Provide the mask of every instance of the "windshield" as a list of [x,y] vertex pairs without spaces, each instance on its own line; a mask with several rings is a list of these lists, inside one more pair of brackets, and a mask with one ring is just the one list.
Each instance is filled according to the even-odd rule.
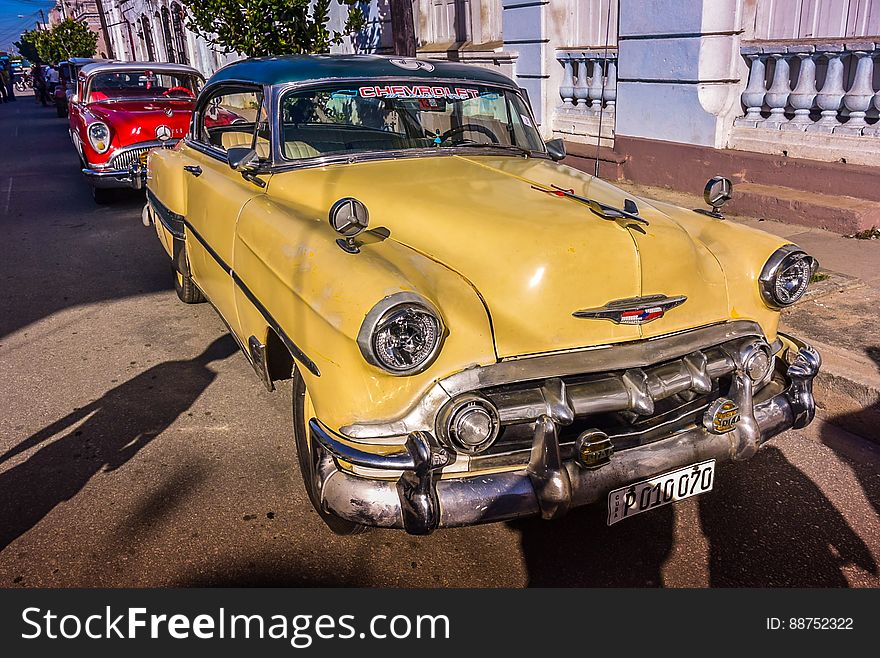
[[288,93],[281,99],[281,121],[283,157],[289,160],[340,154],[427,149],[495,148],[544,153],[545,148],[522,98],[513,91],[481,85],[436,83],[428,86],[423,82],[373,82],[365,80]]
[[198,92],[200,81],[196,76],[184,73],[156,73],[150,70],[126,70],[101,73],[93,75],[90,83],[89,102],[105,100],[154,98],[159,97],[167,97],[193,99]]

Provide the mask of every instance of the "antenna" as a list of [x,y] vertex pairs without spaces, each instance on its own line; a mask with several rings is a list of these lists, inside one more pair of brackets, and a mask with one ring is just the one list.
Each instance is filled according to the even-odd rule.
[[602,124],[604,115],[604,109],[602,106],[605,96],[608,68],[607,69],[610,28],[610,20],[612,8],[612,2],[609,2],[606,18],[606,28],[603,59],[605,67],[602,78],[601,95],[599,101],[599,119],[594,172],[595,177],[599,177],[599,166]]

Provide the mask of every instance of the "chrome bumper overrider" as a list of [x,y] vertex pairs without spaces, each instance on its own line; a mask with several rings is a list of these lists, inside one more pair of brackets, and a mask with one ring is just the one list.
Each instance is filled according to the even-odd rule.
[[[569,508],[596,502],[613,489],[668,471],[709,459],[738,461],[753,456],[764,442],[788,428],[802,428],[811,422],[816,411],[811,384],[822,362],[816,349],[793,340],[799,350],[784,372],[785,390],[756,404],[753,400],[753,382],[740,367],[734,373],[728,397],[738,406],[740,419],[734,430],[723,434],[712,433],[698,424],[653,442],[615,452],[610,462],[598,468],[584,468],[575,461],[562,459],[558,434],[560,425],[551,413],[540,415],[534,423],[534,435],[528,464],[518,470],[484,474],[472,473],[462,477],[440,478],[440,470],[456,458],[427,431],[410,432],[402,451],[381,455],[359,449],[315,419],[310,420],[311,457],[316,468],[316,486],[325,511],[364,525],[403,529],[412,534],[427,534],[435,529],[506,520],[537,514],[549,519],[563,515]],[[339,468],[339,460],[351,466],[402,472],[397,480],[362,477]]]

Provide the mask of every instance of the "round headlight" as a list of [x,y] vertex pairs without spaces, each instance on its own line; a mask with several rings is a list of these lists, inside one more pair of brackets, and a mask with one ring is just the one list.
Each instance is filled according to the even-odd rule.
[[767,304],[774,308],[789,306],[802,297],[808,286],[812,275],[819,265],[815,259],[793,245],[788,245],[778,250],[773,254],[764,267],[760,279],[761,293]]
[[438,416],[437,425],[438,434],[443,442],[457,450],[469,454],[477,454],[490,447],[497,437],[501,426],[499,414],[496,409],[488,400],[476,394],[464,394],[443,408]]
[[94,122],[88,126],[88,134],[89,142],[96,152],[103,153],[109,149],[110,143],[110,132],[108,126],[102,122]]
[[413,293],[400,293],[384,299],[367,315],[358,337],[358,343],[366,360],[393,374],[404,375],[417,373],[429,366],[438,353],[443,335],[443,326],[438,314],[423,300]]

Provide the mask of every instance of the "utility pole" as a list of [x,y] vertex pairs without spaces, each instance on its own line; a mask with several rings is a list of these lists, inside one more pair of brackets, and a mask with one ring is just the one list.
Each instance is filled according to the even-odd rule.
[[42,9],[39,9],[39,13],[41,17],[41,23],[39,27],[40,30],[45,29],[46,23],[46,21],[44,13]]
[[416,57],[416,45],[412,4],[412,0],[389,0],[389,5],[391,10],[392,28],[394,51],[396,55],[411,57]]
[[103,7],[102,0],[95,0],[105,44],[106,48],[106,54],[108,59],[114,59],[114,53]]

